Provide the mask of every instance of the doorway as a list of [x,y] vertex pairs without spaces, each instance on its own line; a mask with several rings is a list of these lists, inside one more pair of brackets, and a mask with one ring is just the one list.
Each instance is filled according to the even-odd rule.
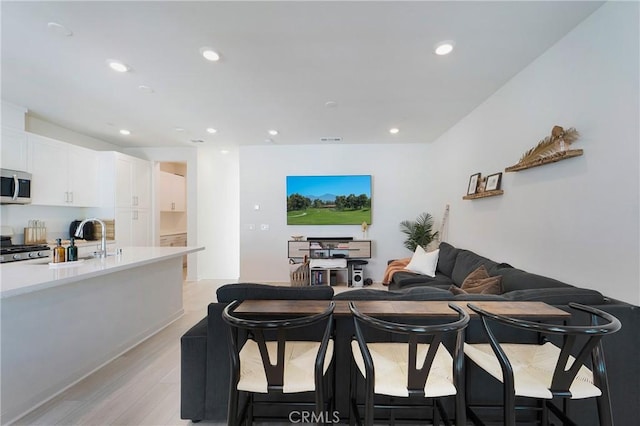
[[[156,196],[159,219],[159,228],[160,246],[187,246],[187,211],[186,192],[187,163],[183,162],[159,162],[156,184]],[[183,269],[186,275],[187,261],[187,256],[183,256]]]

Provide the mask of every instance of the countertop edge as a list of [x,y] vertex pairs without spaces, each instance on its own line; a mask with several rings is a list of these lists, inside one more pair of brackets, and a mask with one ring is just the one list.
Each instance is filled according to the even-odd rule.
[[[172,251],[162,254],[157,254],[151,257],[146,257],[142,259],[135,259],[126,263],[113,265],[71,276],[51,280],[51,279],[32,284],[28,284],[5,290],[3,289],[4,285],[0,285],[0,299],[4,299],[19,296],[68,284],[109,274],[150,264],[173,258],[178,257],[204,250],[204,246],[190,246],[186,247],[166,247]],[[21,273],[25,273],[29,267],[42,268],[42,271],[51,271],[47,264],[28,264],[19,262],[23,264],[7,264],[8,267],[14,268],[24,266]],[[124,257],[128,251],[139,249],[150,249],[150,247],[123,247]],[[7,278],[5,275],[6,268],[0,268],[3,282]],[[88,262],[101,262],[101,259],[93,259],[84,263],[90,267],[92,265]],[[155,249],[160,249],[160,247],[155,247]]]

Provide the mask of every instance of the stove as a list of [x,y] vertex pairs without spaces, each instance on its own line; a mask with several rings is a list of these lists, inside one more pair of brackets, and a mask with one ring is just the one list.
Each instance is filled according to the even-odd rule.
[[11,244],[11,237],[3,236],[2,237],[0,248],[0,263],[4,263],[18,261],[49,257],[51,250],[49,246],[45,244],[37,244],[17,245]]

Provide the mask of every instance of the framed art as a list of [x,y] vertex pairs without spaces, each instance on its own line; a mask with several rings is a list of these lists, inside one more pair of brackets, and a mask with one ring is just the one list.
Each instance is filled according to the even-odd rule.
[[488,176],[487,179],[485,190],[488,191],[499,190],[501,185],[501,179],[502,173],[500,172]]
[[481,174],[482,173],[478,173],[471,175],[469,181],[467,195],[472,195],[476,193],[477,192],[478,184]]

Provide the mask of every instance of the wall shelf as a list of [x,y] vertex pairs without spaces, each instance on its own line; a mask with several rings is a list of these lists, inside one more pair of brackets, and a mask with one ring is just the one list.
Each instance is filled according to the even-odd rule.
[[502,190],[490,190],[492,191],[488,191],[480,192],[475,194],[467,195],[463,196],[463,200],[470,200],[489,197],[503,195],[504,191]]
[[526,163],[518,164],[505,168],[505,172],[515,172],[543,165],[552,163],[579,156],[583,155],[583,149],[573,149],[575,150],[570,150],[558,152],[548,157],[532,161]]

